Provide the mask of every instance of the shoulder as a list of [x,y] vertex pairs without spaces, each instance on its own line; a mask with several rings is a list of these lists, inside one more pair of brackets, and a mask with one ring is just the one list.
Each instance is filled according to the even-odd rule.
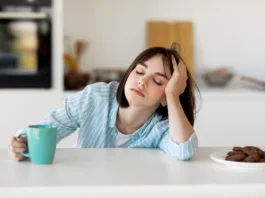
[[96,83],[87,85],[83,90],[77,93],[67,97],[64,102],[69,106],[77,106],[82,107],[82,109],[86,110],[86,108],[90,108],[92,106],[97,107],[95,106],[102,105],[106,105],[108,104],[116,98],[116,94],[119,84],[118,82],[112,82],[108,83],[100,82],[101,83]]
[[100,98],[102,99],[106,98],[107,99],[111,98],[116,95],[116,94],[119,84],[118,82],[113,81],[109,83],[101,82],[96,83],[87,85],[84,89],[83,92],[83,94],[87,97],[91,97],[97,99],[97,98],[100,99]]

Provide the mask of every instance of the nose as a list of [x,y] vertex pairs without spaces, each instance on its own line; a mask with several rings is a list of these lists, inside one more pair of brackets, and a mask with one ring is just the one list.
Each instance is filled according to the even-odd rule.
[[138,82],[138,87],[141,88],[145,88],[146,86],[146,82],[141,78]]

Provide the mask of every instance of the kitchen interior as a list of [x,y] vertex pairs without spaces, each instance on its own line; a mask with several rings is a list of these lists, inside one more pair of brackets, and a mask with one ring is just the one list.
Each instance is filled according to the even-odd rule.
[[[71,0],[66,0],[64,3],[64,67],[65,71],[64,80],[64,86],[65,90],[76,90],[81,89],[87,84],[102,81],[108,82],[114,80],[119,81],[124,71],[128,68],[134,57],[144,49],[149,47],[158,46],[169,47],[172,42],[177,42],[179,46],[179,52],[183,57],[198,86],[203,90],[231,90],[254,91],[261,92],[265,90],[265,80],[261,65],[265,63],[262,53],[256,52],[255,45],[262,45],[264,36],[258,28],[260,27],[258,22],[253,22],[251,30],[246,30],[241,14],[243,15],[247,5],[242,4],[232,3],[228,9],[224,4],[220,8],[216,5],[213,10],[197,18],[202,12],[194,6],[190,8],[189,13],[183,12],[179,13],[178,5],[185,7],[190,2],[176,1],[175,6],[176,10],[172,9],[167,13],[171,1],[163,3],[163,7],[160,2],[155,5],[149,1],[145,1],[147,5],[143,6],[140,3],[128,1],[123,2],[117,0],[112,2],[100,1],[85,1],[79,0],[74,6]],[[223,9],[224,12],[227,10],[232,12],[233,6],[236,11],[238,10],[238,15],[232,13],[216,13],[214,9]],[[253,29],[260,33],[255,37],[251,32]],[[232,23],[238,21],[238,26],[232,26],[226,22]],[[253,20],[260,15],[258,13],[250,19]],[[257,7],[254,3],[250,9],[254,9]],[[199,3],[201,7],[203,3],[210,3],[207,1]],[[231,19],[224,14],[231,15]],[[159,12],[153,12],[155,8]],[[209,25],[205,26],[206,20]],[[137,12],[137,17],[133,18]],[[208,28],[204,31],[202,28]],[[204,33],[203,37],[199,36]],[[210,40],[203,40],[207,38]]]
[[[0,107],[4,110],[0,119],[4,120],[3,129],[6,133],[1,135],[1,147],[5,147],[10,136],[20,128],[38,121],[53,109],[62,104],[64,98],[81,90],[88,84],[99,82],[119,81],[130,64],[139,53],[148,47],[159,46],[169,47],[172,42],[177,42],[179,51],[201,92],[196,94],[198,101],[195,129],[199,137],[199,146],[230,146],[235,144],[240,145],[264,145],[263,139],[265,130],[263,112],[265,112],[265,30],[262,20],[265,16],[263,9],[265,2],[257,0],[251,1],[221,1],[171,0],[159,1],[145,0],[141,1],[123,0],[100,0],[28,1],[1,1],[0,29],[0,95],[3,101]],[[72,147],[76,138],[75,133],[58,145],[62,147]],[[13,13],[13,18],[8,17],[5,13]],[[24,13],[21,17],[17,13]]]

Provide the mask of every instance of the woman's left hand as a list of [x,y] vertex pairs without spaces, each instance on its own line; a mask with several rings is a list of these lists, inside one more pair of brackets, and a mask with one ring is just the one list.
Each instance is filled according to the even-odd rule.
[[174,69],[173,73],[167,85],[166,84],[165,92],[166,96],[172,95],[178,97],[183,93],[186,87],[187,83],[186,83],[188,78],[187,74],[187,70],[186,67],[182,61],[180,60],[179,64],[177,64],[175,59],[173,55],[172,57],[173,69]]

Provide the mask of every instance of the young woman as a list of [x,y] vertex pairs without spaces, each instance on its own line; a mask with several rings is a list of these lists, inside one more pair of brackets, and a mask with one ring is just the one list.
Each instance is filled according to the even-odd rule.
[[[54,110],[40,123],[47,124],[51,124],[57,127],[57,143],[64,138],[68,136],[79,128],[79,132],[76,147],[81,148],[109,148],[118,147],[141,148],[158,148],[163,150],[165,154],[178,160],[187,160],[193,156],[198,146],[198,140],[193,128],[195,116],[195,110],[194,85],[190,74],[184,64],[182,59],[179,54],[175,49],[175,43],[171,48],[155,47],[147,49],[138,55],[126,72],[121,82],[97,83],[89,85],[80,92],[65,99],[65,103],[63,107]],[[10,143],[9,152],[13,159],[20,161],[25,158],[19,153],[27,150],[26,139],[12,137]]]

